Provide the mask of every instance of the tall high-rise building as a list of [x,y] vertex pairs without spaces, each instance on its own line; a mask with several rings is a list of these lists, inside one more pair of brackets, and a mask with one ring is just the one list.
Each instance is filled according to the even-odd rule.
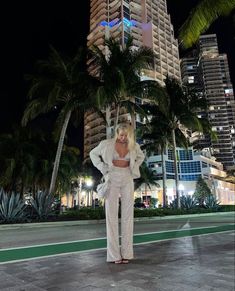
[[228,63],[226,54],[219,54],[217,39],[215,34],[201,36],[199,40],[197,50],[193,52],[191,56],[182,59],[181,64],[182,82],[196,89],[198,93],[203,95],[207,99],[209,107],[207,112],[200,112],[207,116],[212,126],[212,130],[217,134],[217,140],[212,140],[209,136],[199,135],[195,136],[196,141],[199,146],[205,148],[211,148],[212,154],[216,157],[219,162],[223,163],[226,169],[230,169],[235,167],[235,104],[232,84],[230,78]]
[[[136,49],[142,46],[150,47],[153,51],[155,56],[154,63],[154,69],[142,78],[149,78],[157,80],[162,84],[167,74],[180,80],[180,66],[177,40],[174,37],[173,29],[169,15],[167,12],[166,0],[91,0],[90,5],[90,32],[88,36],[88,48],[95,44],[107,54],[104,42],[106,38],[112,37],[120,41],[120,45],[124,45],[129,35],[133,37],[133,44]],[[99,141],[107,137],[108,133],[104,122],[96,113],[86,112],[84,122],[84,158],[86,159],[90,150],[97,145]],[[110,115],[112,120],[112,112],[105,113]]]

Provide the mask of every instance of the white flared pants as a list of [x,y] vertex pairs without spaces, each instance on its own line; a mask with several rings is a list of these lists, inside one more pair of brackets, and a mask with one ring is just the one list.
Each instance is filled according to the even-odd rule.
[[[134,190],[133,178],[132,177],[129,168],[121,168],[113,166],[109,174],[110,184],[108,193],[106,197],[105,207],[106,211],[106,221],[107,243],[107,261],[110,262],[119,260],[123,258],[126,259],[133,259],[133,232]],[[118,217],[119,201],[119,197],[121,197],[121,249],[119,243],[119,226]]]

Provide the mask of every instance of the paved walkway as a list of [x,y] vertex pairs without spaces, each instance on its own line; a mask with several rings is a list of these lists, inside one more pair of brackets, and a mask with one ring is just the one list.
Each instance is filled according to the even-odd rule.
[[[0,291],[49,290],[143,290],[171,291],[182,290],[190,291],[199,290],[229,290],[234,291],[234,265],[235,261],[234,254],[234,213],[225,213],[221,215],[216,214],[203,216],[193,216],[160,218],[135,222],[135,259],[128,265],[117,265],[105,262],[106,253],[105,246],[105,226],[103,222],[98,223],[78,222],[60,224],[56,226],[52,224],[22,225],[10,225],[0,226]],[[58,232],[65,235],[58,239]],[[52,240],[57,235],[58,241]],[[37,238],[41,236],[40,245]]]

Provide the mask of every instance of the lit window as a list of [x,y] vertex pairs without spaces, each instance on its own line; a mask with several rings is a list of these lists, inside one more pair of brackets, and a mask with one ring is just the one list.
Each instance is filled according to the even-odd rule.
[[188,83],[191,83],[189,84],[194,83],[194,76],[189,76],[188,79]]
[[193,65],[188,65],[187,68],[188,70],[192,70],[193,69]]

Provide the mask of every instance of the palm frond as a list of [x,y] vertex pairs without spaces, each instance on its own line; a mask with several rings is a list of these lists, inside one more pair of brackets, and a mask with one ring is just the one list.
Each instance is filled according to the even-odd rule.
[[29,121],[35,118],[40,114],[43,113],[48,112],[50,108],[47,105],[47,103],[43,102],[45,100],[35,99],[30,102],[24,112],[23,117],[21,122],[23,126],[26,126]]
[[195,44],[201,34],[206,31],[209,27],[217,18],[221,16],[225,16],[232,12],[235,7],[235,0],[202,0],[191,12],[189,16],[184,23],[180,29],[179,37],[181,45],[188,48]]

